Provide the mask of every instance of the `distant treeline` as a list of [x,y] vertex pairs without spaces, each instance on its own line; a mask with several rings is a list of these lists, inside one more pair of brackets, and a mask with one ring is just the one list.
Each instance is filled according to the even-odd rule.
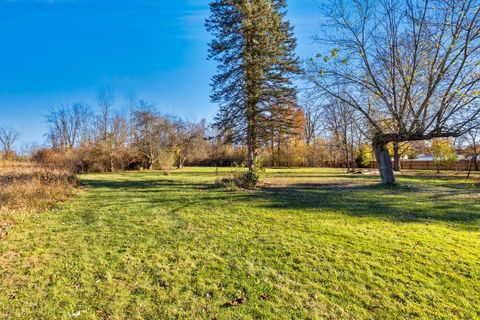
[[[212,126],[207,125],[206,121],[189,121],[177,116],[163,114],[157,110],[154,103],[133,97],[129,99],[126,106],[119,107],[115,102],[112,91],[108,89],[100,89],[96,99],[97,105],[92,107],[84,103],[62,104],[52,108],[47,117],[49,125],[45,147],[35,149],[32,153],[33,160],[44,165],[70,168],[78,172],[111,172],[127,170],[157,169],[166,171],[186,165],[203,166],[235,166],[245,164],[247,160],[247,148],[244,143],[231,141],[225,134],[221,134]],[[358,131],[354,131],[347,122],[338,123],[329,121],[331,130],[323,129],[323,135],[319,134],[320,122],[329,119],[337,120],[338,116],[332,116],[333,109],[322,113],[318,109],[306,103],[305,107],[293,106],[285,116],[292,120],[289,130],[272,130],[262,138],[259,156],[265,166],[298,167],[314,166],[345,167],[355,166],[355,158],[362,147],[362,140]],[[347,132],[349,136],[341,137],[341,132]],[[344,123],[348,130],[339,130]],[[372,158],[371,153],[366,156],[368,160]]]
[[[27,151],[37,163],[56,168],[67,168],[79,173],[92,172],[112,172],[128,170],[156,169],[167,171],[185,166],[220,166],[229,167],[247,164],[247,148],[244,141],[234,141],[204,120],[192,121],[159,112],[154,103],[132,97],[124,104],[116,103],[110,89],[100,89],[96,98],[96,105],[92,106],[83,103],[61,104],[51,108],[47,116],[49,127],[44,146]],[[355,121],[355,114],[337,104],[321,105],[305,96],[283,113],[289,120],[289,127],[280,128],[273,123],[257,140],[259,144],[258,157],[265,167],[342,167],[348,169],[369,166],[374,158],[372,144]],[[421,141],[389,144],[388,149],[395,162],[401,170],[401,159],[415,159],[418,154],[429,153],[443,166],[448,164],[461,152],[468,158],[477,159],[480,150],[478,140],[480,130],[471,130],[468,134],[455,140],[444,139],[429,143]],[[0,129],[1,158],[16,159],[14,144],[20,135],[14,129]],[[479,163],[474,162],[471,169],[478,170]]]

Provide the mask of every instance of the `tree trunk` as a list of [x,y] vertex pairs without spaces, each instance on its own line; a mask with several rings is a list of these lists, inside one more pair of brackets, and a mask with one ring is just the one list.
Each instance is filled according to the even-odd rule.
[[256,131],[255,133],[256,128],[255,117],[254,112],[257,104],[251,101],[247,101],[247,149],[248,147],[247,154],[247,166],[249,170],[254,170],[256,154]]
[[185,161],[186,163],[186,158],[181,158],[181,156],[178,160],[177,165],[177,169],[183,169],[184,167]]
[[346,160],[347,172],[350,172],[351,170],[350,166],[350,162],[348,146],[345,142],[344,144],[344,148]]
[[272,136],[271,141],[271,163],[272,167],[275,167],[275,155],[274,140],[274,136]]
[[393,146],[394,152],[394,161],[393,170],[396,172],[400,172],[401,170],[401,162],[400,147],[398,142],[394,142]]
[[467,180],[469,180],[471,175],[472,167],[474,160],[474,159],[473,157],[469,164],[468,172],[467,176]]
[[383,184],[388,185],[392,185],[396,182],[394,174],[393,169],[391,158],[388,149],[387,144],[383,142],[375,141],[373,145],[376,159],[381,178]]
[[110,156],[110,170],[112,173],[115,172],[114,159],[113,155],[111,153]]
[[151,170],[149,171],[153,170],[155,162],[152,157],[149,157],[147,164],[148,166],[148,170]]
[[247,166],[249,170],[254,170],[255,157],[255,153],[253,145],[250,143],[248,143],[247,161]]
[[248,149],[247,154],[247,166],[249,170],[254,170],[255,156],[255,150],[254,141],[253,132],[250,132],[254,129],[250,129],[248,134],[247,141],[247,145]]
[[277,155],[276,159],[277,167],[281,167],[282,165],[281,160],[281,141],[280,134],[278,134],[277,145]]

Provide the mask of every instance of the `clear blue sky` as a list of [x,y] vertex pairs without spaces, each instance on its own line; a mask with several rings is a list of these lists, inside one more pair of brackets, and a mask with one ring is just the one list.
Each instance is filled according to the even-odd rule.
[[[45,117],[51,105],[80,101],[93,104],[98,87],[107,86],[114,90],[119,105],[128,91],[135,91],[139,97],[156,102],[159,110],[165,113],[173,113],[190,118],[211,120],[218,108],[209,101],[209,80],[215,71],[215,64],[207,59],[207,45],[210,38],[204,29],[204,21],[208,14],[208,0],[0,0],[0,37],[1,41],[0,58],[0,126],[13,127],[22,133],[22,142],[43,142],[43,135],[47,129]],[[316,51],[312,38],[316,33],[318,22],[318,0],[289,0],[289,18],[295,26],[299,44],[298,55],[304,59]]]

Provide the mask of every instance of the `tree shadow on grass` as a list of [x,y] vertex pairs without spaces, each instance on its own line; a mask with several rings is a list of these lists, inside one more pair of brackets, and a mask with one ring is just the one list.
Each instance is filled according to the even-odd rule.
[[166,179],[150,180],[119,180],[115,181],[98,179],[99,180],[88,180],[84,181],[84,185],[89,189],[94,191],[88,195],[89,207],[105,208],[123,208],[131,206],[139,206],[143,209],[148,209],[161,208],[167,211],[176,212],[187,208],[195,203],[204,201],[207,205],[209,200],[217,201],[222,200],[222,196],[216,197],[204,197],[200,196],[212,194],[208,191],[214,191],[219,189],[213,184],[203,183],[192,183],[183,181]]
[[362,185],[335,184],[300,184],[277,188],[267,188],[258,196],[269,200],[266,206],[271,208],[299,210],[328,210],[356,217],[373,217],[396,222],[424,222],[435,221],[453,224],[457,227],[468,230],[479,230],[480,214],[477,203],[473,200],[465,201],[461,196],[472,194],[478,191],[456,186],[446,192],[437,194],[426,191],[417,186],[407,185],[399,185],[388,187],[377,184],[363,186]]
[[[422,173],[413,175],[408,173],[399,175],[396,177],[399,182],[400,183],[393,188],[401,188],[407,186],[414,189],[416,185],[431,186],[442,188],[464,190],[473,190],[477,189],[480,193],[480,183],[474,184],[470,181],[466,180],[466,176],[451,176],[432,173]],[[370,185],[374,185],[380,188],[379,181],[379,175],[357,175],[346,173],[342,173],[337,175],[329,175],[317,176],[324,179],[341,180],[339,181],[359,183],[363,187],[369,187]],[[319,183],[314,185],[322,186],[326,184]],[[299,176],[296,178],[305,178],[305,176]]]
[[154,180],[144,180],[140,181],[136,180],[119,180],[115,181],[105,180],[87,180],[82,182],[86,187],[98,189],[109,189],[113,192],[123,191],[134,192],[155,192],[160,191],[157,189],[165,188],[167,187],[173,189],[182,187],[202,190],[215,189],[215,186],[211,184],[199,183],[187,183],[187,182],[169,179],[158,179]]
[[[303,211],[315,214],[321,214],[323,210],[360,218],[376,218],[388,221],[408,223],[442,222],[464,230],[479,230],[480,214],[477,203],[474,199],[466,201],[462,196],[478,193],[477,189],[466,188],[462,182],[460,187],[447,183],[448,189],[437,192],[414,185],[401,184],[393,187],[386,187],[373,182],[366,185],[344,181],[336,181],[328,183],[301,183],[284,186],[265,187],[261,190],[229,192],[207,183],[193,183],[179,180],[163,179],[153,180],[126,180],[120,181],[98,180],[85,180],[86,186],[93,189],[99,188],[104,189],[100,192],[93,192],[90,197],[94,206],[111,207],[118,207],[132,205],[141,205],[145,208],[163,208],[170,212],[178,212],[193,206],[209,208],[214,206],[227,209],[232,201],[244,206],[259,207],[282,210]],[[105,195],[112,200],[105,202]],[[187,200],[185,194],[190,195]]]

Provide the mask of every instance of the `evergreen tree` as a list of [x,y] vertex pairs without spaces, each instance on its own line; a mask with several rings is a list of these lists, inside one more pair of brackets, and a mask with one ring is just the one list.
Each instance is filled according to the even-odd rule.
[[293,35],[293,29],[286,19],[286,0],[215,0],[210,5],[212,14],[206,23],[207,30],[215,37],[210,46],[210,58],[218,62],[217,73],[212,80],[212,101],[220,105],[220,110],[215,120],[215,125],[223,134],[230,134],[230,140],[248,144],[248,167],[253,170],[257,150],[268,127],[274,122],[276,127],[283,126],[279,122],[291,120],[278,117],[282,108],[288,109],[296,100],[296,89],[292,82],[292,77],[299,72],[298,60],[295,55],[296,41]]

